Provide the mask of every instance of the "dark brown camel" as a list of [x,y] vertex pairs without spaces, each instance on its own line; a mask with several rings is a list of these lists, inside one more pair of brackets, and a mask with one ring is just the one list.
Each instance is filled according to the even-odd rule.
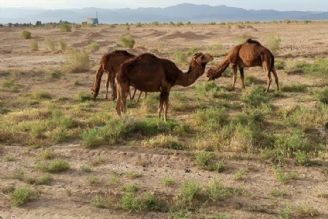
[[[95,82],[91,90],[92,90],[92,94],[95,100],[98,95],[100,89],[101,79],[104,72],[107,72],[106,91],[106,99],[108,99],[108,95],[109,85],[111,86],[112,92],[112,100],[115,100],[117,96],[116,93],[115,77],[122,63],[130,59],[135,57],[135,55],[131,54],[124,50],[118,50],[111,52],[104,55],[101,59],[99,68],[97,72]],[[130,93],[131,100],[132,99],[133,99],[136,93],[136,89],[132,97]],[[141,93],[140,92],[138,99],[138,101],[141,95]]]
[[249,67],[262,66],[264,70],[267,74],[267,86],[266,91],[268,92],[272,81],[271,77],[271,73],[273,73],[277,87],[277,90],[279,90],[279,85],[278,78],[274,64],[274,57],[270,50],[261,45],[259,42],[251,39],[248,39],[246,42],[231,49],[228,54],[224,59],[218,66],[210,68],[207,73],[207,77],[211,80],[221,77],[223,73],[231,63],[233,71],[233,83],[232,87],[234,90],[237,77],[237,68],[239,69],[241,77],[242,84],[242,88],[245,89],[244,76],[244,67]]
[[160,92],[160,102],[158,110],[159,119],[163,110],[164,110],[164,121],[166,121],[167,117],[169,93],[172,86],[176,85],[189,86],[195,82],[204,72],[207,63],[213,60],[213,56],[206,54],[198,53],[194,55],[190,64],[188,72],[184,73],[170,60],[159,58],[149,53],[145,53],[122,64],[121,68],[116,77],[117,91],[118,96],[116,109],[118,114],[121,115],[121,113],[126,111],[126,100],[129,86],[132,86],[141,91],[148,92]]

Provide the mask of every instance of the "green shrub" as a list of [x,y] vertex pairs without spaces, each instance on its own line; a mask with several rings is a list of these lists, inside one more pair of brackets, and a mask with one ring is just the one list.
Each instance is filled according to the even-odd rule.
[[72,26],[70,24],[66,23],[61,23],[59,26],[60,31],[63,32],[71,32],[72,28]]
[[271,50],[272,53],[276,53],[279,49],[281,41],[280,37],[279,36],[275,36],[273,35],[269,37],[266,43],[267,47]]
[[194,201],[198,199],[201,194],[201,188],[199,184],[195,182],[186,182],[184,183],[183,183],[180,189],[179,198],[182,203],[188,205],[192,203]]
[[175,185],[175,181],[171,178],[170,177],[166,177],[162,179],[161,180],[161,184],[166,185],[164,186],[170,187],[174,185]]
[[96,42],[93,42],[88,45],[89,50],[93,51],[94,52],[99,50],[100,48],[100,44]]
[[201,151],[195,154],[195,160],[197,165],[198,165],[202,168],[207,170],[211,170],[215,169],[215,165],[216,157],[215,153],[211,152],[203,151]]
[[299,179],[298,178],[298,174],[295,172],[290,172],[286,173],[281,169],[283,168],[278,167],[274,169],[274,172],[277,180],[280,182],[285,184],[291,182],[293,180]]
[[16,188],[10,195],[10,200],[12,205],[18,207],[23,205],[30,201],[35,197],[36,193],[32,190],[28,188],[22,187],[20,188]]
[[275,60],[275,68],[278,70],[282,70],[286,68],[286,62],[278,59],[279,60]]
[[38,164],[38,168],[43,171],[46,172],[53,173],[57,173],[64,172],[70,169],[70,167],[69,163],[63,160],[55,159],[57,160],[55,160],[48,162],[43,162]]
[[208,187],[206,191],[208,196],[211,201],[222,201],[232,196],[232,192],[231,189],[226,188],[219,183],[220,182],[213,181]]
[[23,31],[21,35],[22,35],[23,39],[31,39],[32,35],[31,32],[24,30],[26,31]]
[[124,36],[123,35],[120,39],[120,42],[123,47],[132,48],[134,47],[135,43],[135,41],[132,36],[128,35]]
[[85,51],[75,50],[71,50],[70,53],[67,54],[66,59],[66,63],[65,67],[68,72],[77,73],[89,70],[90,66],[90,59],[88,53]]
[[37,40],[33,40],[31,43],[31,50],[34,51],[38,51],[39,50],[38,41]]

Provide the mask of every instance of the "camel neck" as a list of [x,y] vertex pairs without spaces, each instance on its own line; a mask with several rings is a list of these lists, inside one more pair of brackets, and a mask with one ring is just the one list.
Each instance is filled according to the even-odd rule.
[[192,85],[204,72],[204,70],[205,68],[197,64],[191,64],[191,65],[189,68],[188,72],[184,73],[181,72],[178,77],[176,81],[176,84],[179,85],[186,87]]

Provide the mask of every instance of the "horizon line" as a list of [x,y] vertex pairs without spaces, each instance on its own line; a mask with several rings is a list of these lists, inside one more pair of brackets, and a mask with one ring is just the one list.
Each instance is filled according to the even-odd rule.
[[38,10],[77,10],[90,9],[94,8],[95,9],[114,10],[118,10],[127,9],[131,10],[146,9],[155,8],[160,9],[164,9],[176,6],[183,5],[191,5],[200,6],[219,7],[225,7],[243,9],[249,11],[254,11],[269,10],[281,12],[328,12],[328,10],[323,10],[319,11],[313,10],[282,10],[265,8],[261,9],[248,9],[240,7],[232,6],[224,5],[226,4],[217,5],[201,4],[189,3],[185,2],[187,3],[183,3],[162,7],[141,7],[131,8],[127,7],[117,8],[110,8],[106,7],[102,8],[98,7],[84,7],[78,8],[80,7],[72,8],[50,8],[30,7],[0,7],[0,11],[2,9],[19,9]]

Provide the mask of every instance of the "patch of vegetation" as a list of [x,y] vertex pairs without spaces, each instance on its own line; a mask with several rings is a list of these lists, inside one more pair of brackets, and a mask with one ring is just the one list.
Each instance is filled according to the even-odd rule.
[[294,180],[298,179],[298,174],[295,172],[291,172],[285,173],[281,167],[278,167],[274,169],[274,172],[277,180],[282,183],[285,184],[289,183]]
[[195,158],[196,164],[202,168],[203,169],[212,171],[217,170],[217,166],[218,167],[215,153],[211,152],[204,151],[200,151],[195,154]]
[[18,207],[22,206],[28,202],[34,199],[37,193],[29,188],[25,187],[20,187],[22,188],[17,188],[12,192],[10,194],[10,199],[12,206],[14,206]]
[[268,103],[270,100],[270,96],[266,93],[262,87],[253,87],[245,92],[244,92],[242,96],[242,100],[248,105],[256,107],[260,106],[260,105]]
[[54,173],[59,173],[64,172],[70,169],[70,167],[69,163],[63,160],[57,159],[54,160],[49,162],[39,162],[37,165],[38,169],[42,170],[43,172]]
[[244,181],[246,178],[248,173],[246,172],[248,171],[242,170],[238,170],[234,175],[234,179],[237,181]]
[[48,100],[52,99],[52,95],[48,92],[44,91],[38,91],[40,92],[36,92],[32,93],[32,97],[36,100]]
[[279,49],[281,41],[280,37],[279,36],[271,35],[267,40],[266,44],[267,46],[271,51],[271,52],[275,54]]
[[55,71],[51,71],[50,74],[50,78],[55,79],[60,79],[63,75],[64,74],[60,71],[56,70]]
[[307,90],[307,85],[296,83],[295,84],[287,85],[283,86],[281,90],[284,92],[306,92]]
[[69,24],[65,22],[63,24],[62,22],[59,26],[60,31],[63,32],[71,32],[72,28],[73,27]]
[[31,39],[32,35],[33,34],[29,31],[26,31],[26,30],[21,33],[21,34],[24,40],[25,39]]
[[63,41],[61,39],[60,43],[59,41],[60,49],[62,52],[66,51],[67,47],[67,44]]
[[85,51],[76,50],[72,50],[67,54],[66,59],[65,69],[69,72],[74,73],[76,73],[83,72],[89,70],[90,66],[90,61],[89,54]]
[[7,91],[14,92],[18,92],[22,89],[20,88],[23,88],[23,85],[19,84],[14,80],[4,80],[2,84],[2,90]]
[[161,179],[161,184],[165,185],[163,186],[172,187],[174,184],[175,186],[175,182],[174,179],[173,179],[169,177],[164,177],[166,178]]
[[92,198],[91,203],[94,207],[100,208],[104,208],[107,209],[111,208],[113,204],[111,199],[110,198],[110,197],[103,195],[98,195],[100,194],[96,195]]
[[201,188],[199,184],[195,182],[186,182],[182,184],[178,197],[178,205],[179,205],[183,208],[191,208],[194,202],[196,201],[196,202],[200,199],[201,199],[202,194],[201,193]]
[[289,66],[288,70],[288,74],[304,74],[314,76],[327,76],[328,72],[328,60],[326,59],[317,59],[312,63],[300,62],[296,62],[290,65]]
[[109,144],[111,145],[116,144],[130,137],[143,137],[152,136],[158,134],[169,134],[173,131],[177,129],[180,125],[173,121],[164,122],[161,120],[149,118],[143,119],[134,119],[125,117],[120,119],[111,119],[107,122],[105,126],[98,128],[94,128],[83,131],[81,134],[82,143],[87,147],[92,148],[105,144]]
[[96,42],[93,42],[88,45],[88,49],[93,52],[98,51],[100,48],[100,44]]
[[56,51],[56,49],[57,43],[54,41],[50,39],[46,39],[45,43],[48,50],[51,51]]
[[207,191],[208,196],[211,201],[222,201],[232,196],[233,195],[233,191],[232,193],[231,189],[226,188],[219,183],[219,182],[214,181],[208,186]]
[[43,175],[39,177],[25,177],[24,180],[26,182],[33,185],[50,185],[50,184],[53,180],[53,178],[48,174],[44,174],[46,175]]
[[89,176],[87,179],[87,180],[90,186],[91,185],[99,185],[101,181],[101,179],[97,176]]
[[327,86],[324,88],[320,91],[319,90],[318,97],[318,98],[320,101],[321,102],[325,104],[328,104],[328,86]]
[[217,85],[214,81],[209,81],[211,82],[207,82],[199,83],[195,86],[197,94],[201,95],[200,96],[214,97],[219,97],[220,91],[221,93],[221,88],[218,86]]
[[50,160],[54,159],[56,155],[53,150],[50,149],[46,149],[46,150],[41,151],[39,155],[40,158],[44,160]]
[[124,210],[126,210],[131,212],[150,211],[165,211],[166,209],[165,205],[159,201],[157,200],[155,196],[149,193],[145,193],[138,196],[135,192],[125,192],[119,201],[119,207]]
[[279,59],[277,60],[275,60],[275,68],[278,70],[282,70],[286,68],[286,62]]
[[185,146],[180,142],[176,136],[168,135],[159,135],[144,141],[143,140],[143,145],[158,148],[164,148],[177,150],[181,150],[185,149]]
[[225,125],[228,123],[228,119],[229,117],[226,109],[222,107],[210,107],[212,108],[208,108],[199,110],[193,115],[197,125],[201,125],[205,132],[210,131],[214,131],[219,130]]
[[128,48],[133,48],[135,44],[135,41],[132,36],[128,35],[124,36],[123,35],[120,39],[120,42],[121,46]]
[[80,167],[80,170],[85,173],[89,173],[93,171],[92,170],[91,167],[84,165]]
[[278,198],[279,197],[286,197],[287,195],[288,194],[284,191],[279,189],[273,189],[270,194],[274,197]]
[[37,40],[33,40],[30,45],[32,51],[38,51],[39,49],[38,41]]

